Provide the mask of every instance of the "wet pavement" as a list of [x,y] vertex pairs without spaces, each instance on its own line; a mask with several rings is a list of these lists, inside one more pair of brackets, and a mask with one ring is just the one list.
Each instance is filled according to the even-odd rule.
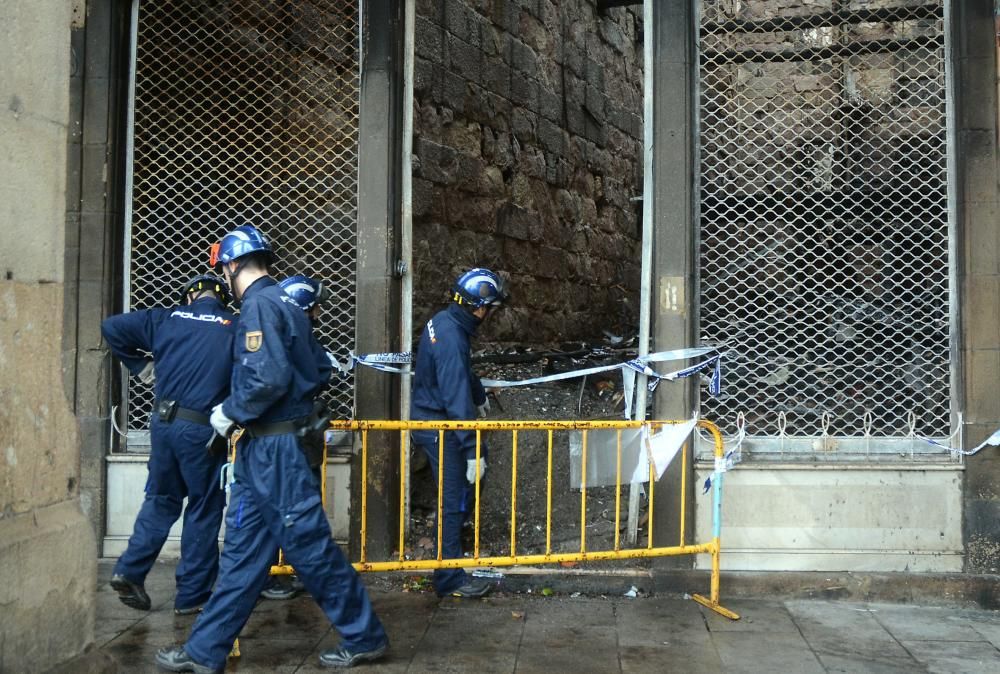
[[[681,596],[625,597],[554,595],[498,593],[482,600],[439,599],[429,592],[402,592],[402,582],[366,576],[374,604],[390,635],[391,649],[385,661],[356,668],[363,672],[505,672],[554,674],[561,672],[792,672],[1000,672],[1000,612],[976,609],[811,600],[722,600],[725,606],[741,614],[741,620],[733,622]],[[143,613],[123,606],[107,585],[112,563],[100,563],[95,644],[116,659],[122,672],[153,672],[152,657],[161,646],[183,642],[195,618],[173,616],[173,565],[159,562],[145,584],[153,602],[153,611]],[[241,658],[230,660],[227,672],[317,672],[320,651],[335,646],[339,637],[307,594],[290,601],[261,601],[240,636]]]

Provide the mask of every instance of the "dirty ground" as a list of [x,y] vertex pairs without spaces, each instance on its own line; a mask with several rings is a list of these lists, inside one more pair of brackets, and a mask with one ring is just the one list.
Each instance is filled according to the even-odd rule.
[[[430,592],[401,592],[386,574],[364,574],[374,605],[388,631],[392,647],[384,661],[359,668],[358,672],[433,672],[582,673],[743,672],[792,672],[802,674],[833,672],[1000,672],[1000,613],[969,608],[791,599],[740,599],[725,603],[743,617],[734,623],[677,594],[632,599],[617,593],[609,595],[515,594],[501,591],[483,600],[438,599]],[[156,672],[151,660],[157,649],[186,640],[195,616],[173,616],[174,564],[157,563],[147,582],[154,610],[142,613],[122,605],[107,584],[113,565],[109,559],[99,565],[95,646],[117,662],[115,672]],[[309,596],[300,596],[292,601],[261,601],[240,635],[241,657],[229,661],[228,672],[320,672],[318,652],[336,646],[338,635]]]

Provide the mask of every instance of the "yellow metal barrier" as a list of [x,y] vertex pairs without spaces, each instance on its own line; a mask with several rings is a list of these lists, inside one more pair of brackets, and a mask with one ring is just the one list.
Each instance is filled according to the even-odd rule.
[[[332,421],[331,429],[361,433],[361,537],[360,560],[353,565],[359,571],[412,571],[445,568],[498,567],[598,560],[632,559],[707,553],[713,557],[709,597],[693,595],[695,601],[731,619],[738,619],[739,615],[719,605],[721,509],[722,473],[716,475],[713,494],[713,538],[706,543],[685,544],[687,461],[686,453],[682,452],[680,540],[678,545],[655,547],[653,540],[653,520],[655,492],[655,471],[650,465],[648,540],[646,547],[622,549],[619,542],[621,498],[621,431],[647,425],[652,429],[686,422],[678,421]],[[372,561],[367,558],[367,482],[368,436],[370,431],[400,431],[400,456],[401,472],[408,470],[409,432],[415,430],[438,430],[438,466],[443,466],[444,431],[475,430],[477,475],[481,449],[481,432],[486,431],[511,431],[512,437],[510,544],[511,554],[507,556],[480,556],[480,479],[475,482],[474,543],[472,557],[445,560],[442,556],[443,470],[438,473],[437,525],[437,554],[434,560],[405,560],[405,493],[400,494],[399,560],[390,561]],[[581,479],[581,514],[580,551],[570,553],[553,553],[551,544],[552,524],[552,477],[553,431],[582,430],[581,474],[586,477],[587,445],[587,430],[617,430],[617,469],[615,493],[615,549],[594,551],[586,549],[586,479]],[[546,520],[546,554],[516,555],[518,431],[547,431]],[[712,422],[701,420],[696,424],[713,435],[716,459],[723,459],[723,442],[719,429]],[[290,565],[272,567],[272,573],[293,573]]]

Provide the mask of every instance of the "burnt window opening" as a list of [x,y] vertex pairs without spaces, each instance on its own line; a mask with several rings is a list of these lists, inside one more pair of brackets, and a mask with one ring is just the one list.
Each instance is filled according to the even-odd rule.
[[856,3],[832,3],[830,12],[808,14],[809,7],[767,2],[754,3],[702,2],[699,75],[700,204],[700,335],[702,343],[726,347],[724,395],[701,398],[701,414],[731,430],[742,412],[749,436],[943,437],[951,432],[949,193],[943,2],[886,1],[866,11],[850,11]]
[[[299,273],[320,277],[333,289],[332,299],[321,315],[318,329],[322,343],[341,357],[354,347],[358,138],[359,117],[358,8],[356,0],[331,0],[327,2],[246,0],[150,2],[139,1],[135,43],[132,173],[126,288],[127,306],[134,309],[171,305],[180,284],[193,274],[208,271],[208,248],[229,229],[244,223],[261,227],[278,252],[278,276]],[[146,429],[153,391],[133,379],[129,381],[128,429]],[[349,416],[353,406],[353,375],[337,381],[328,394],[338,414]]]

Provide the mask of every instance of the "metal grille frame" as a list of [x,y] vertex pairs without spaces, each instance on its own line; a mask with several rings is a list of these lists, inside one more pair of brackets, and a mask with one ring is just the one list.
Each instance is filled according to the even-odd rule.
[[719,398],[702,397],[701,412],[730,431],[744,419],[750,447],[781,452],[861,454],[934,451],[912,440],[915,436],[949,437],[952,427],[957,307],[955,302],[953,144],[948,0],[849,0],[804,4],[702,0],[699,21],[699,330],[702,343],[722,346],[726,353],[725,391]]
[[[124,292],[124,310],[173,305],[180,285],[190,276],[208,271],[208,248],[228,230],[240,224],[256,224],[270,238],[278,254],[277,277],[300,273],[324,279],[334,292],[317,325],[320,342],[341,357],[354,348],[360,73],[360,10],[358,0],[133,0],[131,99],[129,111]],[[126,422],[132,446],[143,444],[152,402],[151,388],[131,379],[126,384]],[[351,416],[354,402],[353,375],[335,379],[327,395],[339,415]]]

